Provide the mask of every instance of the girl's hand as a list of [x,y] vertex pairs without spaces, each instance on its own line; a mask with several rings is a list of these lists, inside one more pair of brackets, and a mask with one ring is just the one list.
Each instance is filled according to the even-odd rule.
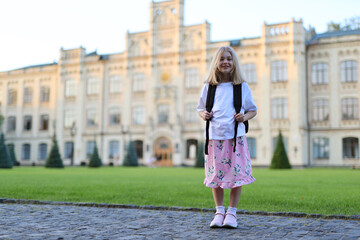
[[206,111],[201,111],[200,110],[199,115],[205,122],[207,119],[211,119],[213,115],[213,114],[212,110],[210,113]]
[[244,122],[245,120],[245,114],[241,113],[237,113],[239,114],[234,114],[234,117],[236,121],[240,122]]

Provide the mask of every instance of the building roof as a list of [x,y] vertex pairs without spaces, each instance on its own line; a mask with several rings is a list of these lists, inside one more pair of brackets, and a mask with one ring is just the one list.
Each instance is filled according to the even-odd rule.
[[54,65],[57,65],[57,63],[55,62],[51,63],[41,64],[36,65],[32,65],[20,68],[10,70],[7,72],[18,70],[24,70],[32,68],[43,67]]
[[311,39],[306,42],[306,45],[309,45],[315,43],[320,39],[324,38],[339,37],[349,35],[360,35],[360,29],[356,30],[352,30],[342,31],[337,31],[327,32],[319,34],[315,34]]

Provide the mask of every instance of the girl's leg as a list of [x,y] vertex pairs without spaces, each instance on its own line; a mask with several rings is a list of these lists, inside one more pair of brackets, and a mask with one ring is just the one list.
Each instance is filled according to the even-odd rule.
[[212,189],[214,200],[216,207],[216,211],[215,216],[210,225],[211,228],[218,227],[222,227],[224,218],[225,216],[225,209],[223,205],[224,194],[224,190],[223,189],[219,187],[219,188]]
[[214,188],[212,189],[214,200],[216,206],[223,206],[224,194],[224,190],[222,188],[218,187],[219,188]]
[[235,208],[237,208],[238,203],[240,199],[242,187],[241,185],[240,187],[232,188],[230,192],[230,202],[229,206]]
[[240,186],[241,187],[233,188],[231,189],[230,194],[230,205],[226,213],[226,216],[224,220],[223,225],[224,227],[235,228],[236,228],[238,224],[237,223],[236,216],[237,206],[240,199],[240,198],[242,187]]

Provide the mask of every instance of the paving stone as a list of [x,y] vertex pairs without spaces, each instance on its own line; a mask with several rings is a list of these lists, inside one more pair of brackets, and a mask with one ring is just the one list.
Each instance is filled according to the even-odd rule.
[[302,218],[287,216],[273,216],[277,214],[262,215],[248,215],[247,210],[240,210],[238,217],[238,229],[210,229],[209,225],[214,215],[214,209],[202,212],[197,209],[189,209],[162,207],[152,211],[152,205],[145,208],[127,205],[127,208],[112,208],[104,204],[95,207],[91,204],[55,205],[7,204],[5,199],[0,199],[0,239],[104,239],[221,239],[296,239],[300,238],[307,239],[360,239],[360,221],[349,219]]

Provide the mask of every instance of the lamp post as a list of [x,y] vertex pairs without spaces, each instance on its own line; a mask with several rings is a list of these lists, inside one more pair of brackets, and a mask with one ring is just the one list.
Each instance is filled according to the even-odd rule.
[[71,157],[71,166],[75,165],[74,164],[74,137],[76,134],[76,125],[74,121],[70,129],[70,134],[72,138],[73,144],[72,142]]

